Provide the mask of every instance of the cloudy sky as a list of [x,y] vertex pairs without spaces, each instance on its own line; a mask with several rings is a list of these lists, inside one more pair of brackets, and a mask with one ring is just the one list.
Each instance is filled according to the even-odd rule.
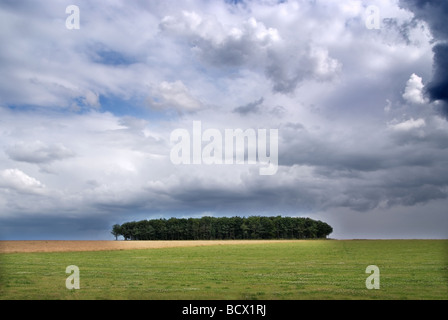
[[[0,239],[114,239],[110,232],[112,224],[151,218],[266,215],[305,216],[325,221],[334,227],[333,238],[448,238],[448,86],[448,6],[446,1],[405,0],[191,1],[63,1],[5,0],[0,5]],[[200,121],[203,130],[211,129],[224,135],[225,129],[278,129],[278,171],[271,175],[260,175],[261,162],[240,164],[174,164],[169,155],[174,145],[169,136],[176,129],[181,128],[193,134],[193,121]],[[77,12],[65,10],[70,4],[79,7],[79,29],[75,28]]]

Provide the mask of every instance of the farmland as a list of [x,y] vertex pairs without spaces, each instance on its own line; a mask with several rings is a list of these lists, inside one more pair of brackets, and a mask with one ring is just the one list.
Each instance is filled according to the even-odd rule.
[[[30,243],[20,242],[0,242],[0,254],[0,299],[89,299],[180,299],[235,299],[266,300],[336,299],[448,299],[448,240],[314,240],[252,241],[111,241],[97,242],[95,247],[93,242],[62,242],[42,241]],[[366,290],[366,267],[370,265],[376,265],[380,271],[380,289]],[[70,290],[66,288],[66,268],[70,265],[76,265],[80,271],[80,289]],[[90,248],[81,248],[81,244],[89,244]]]

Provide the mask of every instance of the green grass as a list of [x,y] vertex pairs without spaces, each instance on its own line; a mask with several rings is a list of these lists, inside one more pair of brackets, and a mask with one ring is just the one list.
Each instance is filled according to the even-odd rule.
[[[262,300],[283,299],[448,299],[448,240],[352,240],[348,241],[312,240],[303,242],[228,245],[140,250],[57,253],[17,253],[0,255],[0,299],[218,299],[258,299]],[[80,290],[68,290],[65,286],[66,275],[65,270],[68,265],[77,265],[80,270]],[[380,290],[367,290],[365,284],[368,274],[364,272],[368,265],[377,265],[380,270]]]

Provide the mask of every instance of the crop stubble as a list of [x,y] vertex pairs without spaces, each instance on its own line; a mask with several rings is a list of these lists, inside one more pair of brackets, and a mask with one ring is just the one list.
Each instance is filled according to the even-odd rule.
[[302,240],[197,240],[175,241],[101,241],[79,240],[18,240],[16,241],[0,241],[0,253],[44,252],[60,252],[83,251],[125,250],[134,249],[150,249],[176,247],[203,246],[216,245],[241,244],[254,244],[279,242],[304,241]]

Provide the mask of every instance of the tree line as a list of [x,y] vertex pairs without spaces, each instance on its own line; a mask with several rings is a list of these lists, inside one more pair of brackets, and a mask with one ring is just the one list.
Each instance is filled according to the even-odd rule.
[[126,222],[120,225],[116,223],[112,228],[112,234],[118,239],[119,236],[123,236],[124,240],[215,240],[238,239],[308,239],[325,238],[333,232],[333,228],[325,222],[314,220],[310,218],[294,217],[283,217],[279,216],[273,217],[256,216],[244,217],[211,217],[208,216],[199,218],[184,218],[156,219]]

